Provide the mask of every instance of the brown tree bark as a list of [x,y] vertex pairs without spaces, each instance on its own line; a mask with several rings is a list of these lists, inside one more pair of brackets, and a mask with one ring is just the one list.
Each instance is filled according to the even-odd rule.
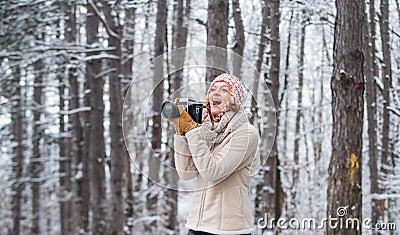
[[20,82],[22,76],[20,68],[17,65],[13,70],[12,88],[10,94],[10,99],[12,103],[11,110],[11,117],[13,121],[11,129],[13,145],[12,150],[13,155],[12,158],[12,174],[10,178],[12,183],[11,186],[11,190],[13,194],[11,202],[12,218],[12,228],[11,233],[16,235],[21,234],[22,206],[23,201],[22,194],[25,186],[22,179],[24,166],[24,151],[26,147],[24,144],[24,134],[25,136],[24,127],[24,119],[23,98],[23,94],[21,90]]
[[[76,111],[80,106],[80,84],[78,80],[76,65],[77,61],[71,58],[69,62],[71,66],[67,71],[69,86],[68,88],[69,104],[68,108],[70,112],[68,117],[69,123],[69,128],[68,132],[71,133],[70,150],[69,156],[72,162],[73,173],[75,176],[71,189],[74,193],[74,198],[70,198],[66,203],[66,207],[67,213],[63,215],[61,226],[61,230],[62,234],[69,234],[76,233],[87,226],[88,214],[85,214],[84,206],[85,207],[83,198],[88,196],[87,190],[82,186],[83,178],[88,176],[82,174],[83,170],[83,130],[81,122],[81,113]],[[67,18],[66,19],[64,33],[66,42],[70,44],[75,44],[77,35],[76,16],[76,8],[75,4],[65,4]]]
[[60,212],[61,230],[61,234],[65,235],[69,233],[70,226],[69,225],[70,213],[72,209],[69,206],[69,200],[68,196],[71,192],[71,184],[70,180],[71,174],[71,169],[69,151],[69,140],[67,137],[67,126],[65,122],[66,117],[67,105],[66,107],[67,98],[66,100],[67,94],[66,89],[67,83],[66,79],[62,76],[58,76],[59,83],[58,87],[59,97],[59,107],[60,111],[59,122],[59,128],[60,136],[58,146],[59,144],[59,171],[60,177],[59,181],[60,189]]
[[110,152],[111,164],[111,209],[110,234],[123,234],[123,225],[125,220],[124,209],[124,199],[122,193],[124,186],[124,176],[125,170],[124,163],[124,159],[126,159],[126,152],[123,145],[122,122],[122,89],[121,85],[122,69],[122,33],[121,26],[119,22],[119,17],[117,12],[115,18],[112,17],[112,6],[105,2],[103,2],[103,10],[105,18],[106,25],[103,27],[108,27],[109,45],[112,48],[116,48],[111,52],[116,58],[108,60],[109,67],[113,70],[108,74],[109,82],[110,110],[109,114],[110,120],[111,154]]
[[[123,69],[123,73],[124,81],[122,82],[123,90],[123,99],[125,102],[127,92],[132,79],[132,75],[134,48],[135,41],[134,40],[136,12],[136,8],[133,7],[126,10],[126,21],[124,35],[125,42],[124,43],[124,51],[125,49],[124,58],[124,62],[122,63]],[[125,177],[125,182],[126,194],[125,201],[126,209],[125,207],[126,224],[125,224],[128,229],[127,234],[132,235],[133,233],[133,224],[129,221],[132,221],[135,213],[134,208],[135,199],[133,194],[134,190],[133,185],[133,178],[129,153],[127,152],[127,148],[123,147],[124,160],[124,164],[126,176]],[[130,120],[125,119],[123,124],[130,123]],[[131,126],[126,126],[127,130],[132,130]],[[130,118],[124,116],[122,118]]]
[[233,50],[238,56],[235,55],[233,58],[233,74],[239,77],[241,77],[241,69],[243,52],[245,45],[245,38],[243,22],[241,14],[241,10],[239,0],[232,0],[232,8],[233,16],[235,24],[235,43],[233,49]]
[[[157,209],[158,199],[158,195],[153,193],[153,190],[157,187],[152,180],[158,183],[159,179],[160,162],[161,152],[161,106],[163,99],[163,74],[164,68],[163,64],[164,60],[163,57],[166,34],[167,6],[166,0],[157,0],[157,7],[156,30],[156,35],[154,43],[154,58],[160,57],[154,61],[154,68],[153,81],[154,91],[152,95],[153,109],[154,114],[152,118],[152,137],[151,142],[152,150],[154,155],[149,158],[149,176],[151,180],[148,181],[148,189],[146,206],[148,210],[149,216],[154,216],[158,214]],[[156,229],[156,221],[152,221],[147,229],[150,231]]]
[[[77,217],[79,229],[84,232],[89,232],[89,222],[90,200],[91,196],[90,181],[90,142],[91,144],[90,138],[91,134],[90,131],[91,127],[90,118],[90,111],[82,113],[83,128],[83,132],[82,153],[84,157],[82,159],[82,167],[76,169],[82,171],[82,177],[80,183],[80,187],[78,187],[81,191],[76,195],[81,195],[81,198],[77,198],[80,205],[79,212],[77,211],[80,215]],[[90,92],[86,92],[90,90],[89,82],[86,78],[83,85],[84,86],[83,103],[84,107],[90,107]]]
[[[43,133],[43,130],[41,122],[42,104],[43,73],[43,63],[39,58],[34,64],[35,76],[34,80],[33,101],[34,102],[32,111],[33,115],[32,138],[32,155],[30,159],[30,176],[32,195],[32,219],[31,234],[40,234],[41,232],[40,220],[41,210],[41,186],[42,182],[41,177],[41,173],[43,169],[41,157],[41,144],[40,144]],[[44,34],[40,34],[36,36],[36,40],[43,40]]]
[[[380,21],[380,28],[382,48],[383,59],[382,70],[382,76],[383,88],[382,92],[383,102],[383,113],[382,136],[382,146],[380,170],[384,179],[390,173],[389,169],[393,167],[394,161],[389,149],[390,123],[390,111],[388,108],[390,105],[390,92],[392,76],[391,63],[390,41],[389,32],[389,0],[382,0],[380,7],[381,14]],[[385,213],[385,203],[386,202],[382,201],[381,212],[382,218]],[[390,207],[391,199],[389,199],[387,208],[390,222]],[[381,193],[385,192],[384,188]]]
[[388,0],[381,0],[381,14],[380,27],[382,47],[383,59],[383,69],[382,78],[384,87],[382,92],[383,98],[383,113],[382,136],[382,145],[381,168],[381,172],[387,175],[388,171],[387,169],[389,162],[388,158],[389,156],[389,133],[390,117],[390,113],[388,108],[390,105],[390,96],[391,76],[392,78],[391,69],[391,62],[389,34],[389,4]]
[[[268,154],[268,150],[271,149],[265,168],[262,169],[263,182],[256,186],[257,193],[256,204],[256,218],[261,218],[266,214],[278,218],[281,216],[282,210],[283,193],[281,183],[280,171],[278,167],[280,165],[278,151],[276,141],[270,138],[275,136],[270,134],[276,132],[279,125],[278,117],[276,124],[269,124],[265,126],[261,139],[263,140],[261,154]],[[264,8],[262,12],[263,16],[258,58],[256,68],[260,69],[263,62],[263,57],[264,51],[267,41],[265,36],[266,28],[270,27],[271,51],[270,69],[269,73],[264,73],[264,82],[261,84],[264,90],[270,89],[274,104],[270,103],[267,92],[264,97],[267,107],[274,107],[273,111],[269,110],[265,112],[264,116],[271,120],[279,114],[279,85],[280,63],[280,41],[279,30],[280,12],[279,8],[280,0],[274,0],[272,1],[263,1]],[[253,92],[258,92],[257,89],[253,88]],[[269,63],[269,60],[264,63]]]
[[[103,90],[104,82],[103,77],[99,75],[101,71],[101,60],[97,59],[92,59],[87,61],[86,66],[86,79],[88,83],[90,91],[90,105],[91,109],[89,118],[90,122],[90,135],[89,158],[89,170],[91,190],[91,202],[90,206],[92,213],[92,230],[94,234],[105,234],[107,221],[106,206],[107,208],[105,193],[105,171],[104,167],[105,155],[104,130],[103,121],[104,123],[104,111]],[[86,22],[86,31],[87,43],[89,45],[98,43],[98,39],[97,35],[99,25],[99,21],[89,2],[88,7],[88,12]],[[96,55],[96,53],[90,53],[87,55]]]
[[[344,211],[342,207],[346,209],[346,214],[343,218],[352,218],[362,221],[361,167],[362,151],[362,128],[364,100],[363,99],[364,87],[363,64],[364,60],[362,51],[363,43],[363,17],[365,17],[364,4],[362,0],[351,1],[341,0],[336,0],[337,13],[336,18],[334,36],[334,67],[331,80],[332,98],[333,131],[332,140],[332,154],[329,166],[329,172],[327,196],[328,204],[327,215],[337,219]],[[361,230],[352,229],[346,230],[342,226],[335,229],[327,225],[327,234],[360,234]]]
[[[187,43],[188,27],[187,28],[190,11],[190,0],[186,0],[186,7],[183,0],[175,0],[174,5],[174,13],[173,11],[174,24],[172,30],[172,49],[174,52],[171,56],[171,62],[173,73],[169,81],[170,93],[169,95],[176,98],[181,96],[180,94],[180,90],[183,80],[183,70],[185,58],[185,48]],[[167,206],[166,214],[166,227],[169,231],[173,231],[175,233],[179,233],[178,220],[177,222],[178,212],[178,208],[177,204],[178,198],[178,181],[179,179],[175,169],[174,153],[171,148],[168,153],[168,161],[171,168],[166,168],[166,177],[171,188],[167,190],[166,194],[167,198],[166,202]],[[168,129],[168,140],[171,141],[167,146],[173,146],[173,139],[174,129],[172,125]]]
[[[207,46],[212,46],[224,48],[227,48],[228,22],[229,5],[229,1],[225,0],[209,0],[208,3],[207,28]],[[210,82],[218,75],[226,71],[227,67],[227,56],[226,51],[218,50],[207,49],[206,53],[207,61],[206,77],[206,81]]]
[[[271,32],[271,59],[270,76],[272,83],[271,92],[275,106],[275,115],[279,116],[279,109],[280,105],[279,100],[279,87],[280,65],[280,31],[279,27],[280,19],[280,0],[270,0],[268,6],[269,4],[271,15],[271,20],[270,24]],[[274,191],[273,195],[268,195],[268,197],[263,198],[271,201],[273,208],[271,208],[273,213],[276,218],[280,217],[282,213],[283,191],[281,181],[280,170],[279,168],[280,164],[278,150],[276,141],[274,140],[271,153],[267,162],[267,166],[272,170],[269,172],[270,176],[267,176],[273,178],[273,182],[272,187]],[[277,117],[276,126],[271,126],[269,133],[274,131],[278,132],[279,122],[279,117]],[[267,177],[264,173],[264,178]],[[265,85],[267,82],[265,79]],[[268,198],[272,197],[271,199]]]
[[[377,141],[376,130],[377,126],[376,119],[376,90],[375,77],[376,73],[375,50],[375,13],[374,0],[369,0],[369,22],[366,16],[364,20],[364,44],[363,46],[365,59],[364,68],[364,72],[366,79],[366,98],[367,108],[368,130],[368,150],[369,159],[368,164],[370,172],[370,193],[375,195],[380,193],[378,182],[377,153]],[[376,224],[379,220],[381,212],[380,209],[384,200],[374,199],[372,196],[371,202],[372,224]]]

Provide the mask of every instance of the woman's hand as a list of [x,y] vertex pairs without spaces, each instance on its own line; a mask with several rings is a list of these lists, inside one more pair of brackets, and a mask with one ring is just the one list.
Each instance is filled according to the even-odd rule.
[[176,118],[169,118],[168,120],[174,125],[176,132],[176,134],[183,136],[184,135],[191,130],[192,130],[198,127],[199,126],[191,117],[182,106],[178,106],[179,114],[180,112],[180,117]]

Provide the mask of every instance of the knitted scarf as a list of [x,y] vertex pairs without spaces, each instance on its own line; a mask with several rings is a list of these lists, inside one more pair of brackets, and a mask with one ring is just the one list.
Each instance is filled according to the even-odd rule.
[[238,128],[244,123],[248,121],[252,114],[242,109],[236,112],[232,111],[228,111],[224,114],[219,122],[214,123],[215,128],[212,128],[212,124],[209,118],[204,121],[202,125],[203,127],[208,129],[207,133],[202,133],[210,146],[212,146],[220,143],[224,140],[226,136]]

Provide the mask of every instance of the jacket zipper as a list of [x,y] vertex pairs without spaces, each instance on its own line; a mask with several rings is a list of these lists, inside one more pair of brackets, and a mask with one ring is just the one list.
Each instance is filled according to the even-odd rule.
[[199,217],[197,225],[197,229],[199,227],[201,223],[201,219],[203,215],[204,208],[204,204],[206,191],[207,185],[207,181],[206,181],[202,191],[201,201],[199,213]]

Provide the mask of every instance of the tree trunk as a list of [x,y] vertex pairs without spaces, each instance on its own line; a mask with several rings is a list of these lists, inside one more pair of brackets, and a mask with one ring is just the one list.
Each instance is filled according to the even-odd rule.
[[[382,70],[383,89],[382,93],[383,99],[383,113],[382,136],[382,150],[380,170],[384,179],[390,173],[389,169],[393,167],[394,162],[389,160],[390,153],[389,149],[390,123],[390,111],[388,108],[390,105],[390,92],[392,76],[391,66],[391,62],[389,30],[389,0],[382,0],[380,6],[381,10],[380,27],[381,38],[383,58]],[[385,208],[382,203],[382,210],[381,212],[382,218],[385,213]],[[381,193],[386,193],[383,189]],[[388,210],[389,218],[390,216],[390,211]]]
[[[183,77],[183,70],[186,50],[185,49],[187,42],[188,29],[186,20],[189,20],[190,8],[190,0],[186,1],[186,7],[183,0],[176,0],[174,3],[174,23],[172,30],[172,50],[175,50],[171,57],[171,61],[173,73],[169,82],[171,89],[169,95],[176,98],[180,97],[180,89],[182,85]],[[166,171],[169,188],[166,193],[167,201],[166,199],[167,209],[167,223],[166,227],[170,232],[179,233],[178,220],[177,222],[178,214],[178,209],[177,205],[178,197],[178,181],[179,179],[175,169],[174,153],[172,149],[169,149],[168,153],[168,161],[171,168],[166,168]],[[173,135],[175,131],[172,125],[168,129],[168,140],[171,141],[168,146],[173,146]]]
[[[40,60],[38,60],[33,64],[35,72],[33,98],[34,106],[32,111],[33,115],[32,146],[32,155],[30,159],[30,175],[32,195],[32,219],[31,234],[40,234],[41,232],[40,220],[41,208],[41,172],[43,171],[43,167],[41,161],[41,146],[40,142],[43,134],[43,128],[41,124],[42,100],[43,74],[43,62]],[[44,35],[37,35],[37,40],[43,40]]]
[[[90,116],[91,111],[87,111],[82,113],[83,125],[83,141],[82,146],[83,156],[82,161],[81,168],[78,167],[77,169],[82,171],[82,176],[79,189],[81,190],[81,198],[79,199],[80,205],[79,217],[77,217],[78,222],[79,230],[85,233],[89,231],[89,220],[90,200],[91,196],[90,183],[90,142],[91,144],[90,137],[91,136],[90,129],[91,129]],[[89,80],[85,78],[84,87],[84,99],[83,101],[84,107],[90,107],[90,92],[86,92],[90,90],[89,84]]]
[[[284,84],[283,90],[281,94],[279,102],[280,106],[279,111],[279,117],[281,113],[281,111],[282,103],[284,96],[287,92],[288,82],[289,76],[290,56],[291,41],[292,29],[293,14],[293,10],[291,10],[291,13],[289,21],[288,38],[286,52],[285,63]],[[282,135],[283,147],[282,152],[286,153],[287,151],[287,134],[289,103],[289,98],[290,97],[286,96],[285,102],[283,119],[284,121],[283,133]]]
[[[275,106],[275,115],[278,115],[280,106],[279,99],[279,87],[280,65],[280,34],[279,30],[280,14],[280,0],[271,0],[268,5],[270,9],[271,15],[271,20],[270,24],[271,32],[271,59],[270,76],[272,83],[271,92]],[[280,170],[279,168],[280,164],[278,150],[276,141],[273,142],[272,150],[269,159],[269,163],[267,160],[267,165],[271,170],[269,173],[273,176],[268,176],[274,178],[273,184],[271,185],[275,192],[271,195],[267,195],[272,197],[271,199],[265,198],[263,199],[270,200],[269,202],[273,203],[273,213],[275,218],[279,218],[282,213],[283,191],[281,181]],[[278,117],[275,126],[270,126],[271,130],[267,133],[270,133],[274,131],[278,132],[279,123],[279,119]],[[268,177],[264,173],[264,178]],[[266,79],[264,84],[268,83]],[[266,141],[272,141],[271,139]]]
[[296,207],[297,203],[296,196],[297,198],[297,188],[299,180],[299,145],[301,137],[300,138],[300,133],[301,117],[303,116],[302,107],[303,90],[304,70],[305,43],[306,24],[308,20],[306,14],[305,10],[303,10],[302,13],[301,29],[300,38],[300,48],[298,66],[298,77],[297,96],[298,94],[297,101],[297,107],[295,123],[295,133],[293,162],[294,165],[292,169],[292,176],[293,178],[291,188],[291,206],[293,211],[289,212],[290,215],[294,217],[297,211]]
[[241,14],[241,12],[239,0],[232,0],[232,8],[233,16],[235,24],[235,43],[233,49],[233,51],[238,54],[233,56],[233,74],[239,77],[241,77],[241,69],[243,52],[245,44],[245,38],[243,22]]
[[[267,214],[272,217],[279,218],[282,212],[281,212],[283,193],[281,183],[280,171],[277,167],[280,165],[279,161],[277,145],[275,139],[275,135],[270,135],[275,132],[279,125],[278,118],[276,123],[269,123],[265,124],[262,139],[263,141],[261,149],[261,154],[269,154],[265,167],[262,168],[263,180],[256,187],[258,194],[256,198],[256,218],[261,218]],[[269,120],[274,120],[279,112],[279,85],[280,63],[280,45],[279,28],[280,12],[279,8],[280,2],[279,0],[268,1],[264,1],[264,7],[262,11],[263,16],[259,49],[256,68],[260,69],[263,62],[263,56],[265,47],[267,42],[265,36],[266,28],[270,26],[271,50],[271,64],[269,73],[264,73],[264,81],[262,84],[264,91],[270,89],[273,100],[273,105],[270,101],[268,92],[265,92],[265,102],[266,107],[274,107],[274,110],[264,109],[264,116]],[[252,92],[258,92],[255,86]],[[256,97],[252,97],[254,102]],[[267,156],[262,157],[264,160]],[[269,153],[269,148],[272,151]],[[255,107],[253,103],[252,106]]]
[[[377,141],[376,130],[377,126],[376,119],[376,106],[375,75],[376,71],[375,58],[375,13],[374,0],[370,0],[369,5],[370,23],[366,16],[364,20],[364,45],[363,45],[365,60],[364,67],[364,71],[366,79],[366,93],[368,128],[368,148],[369,162],[368,162],[370,173],[370,193],[375,195],[380,193],[378,182],[377,153]],[[376,224],[379,220],[381,212],[380,207],[381,203],[385,201],[372,198],[371,203],[372,224]]]
[[[159,176],[161,152],[161,104],[163,100],[163,65],[164,61],[163,57],[166,34],[167,6],[166,0],[158,0],[156,24],[156,35],[154,43],[154,52],[155,50],[154,58],[161,57],[153,61],[154,63],[153,86],[155,87],[152,98],[154,115],[152,117],[152,137],[151,144],[154,155],[149,158],[149,176],[151,180],[148,181],[148,190],[146,206],[148,210],[149,216],[154,216],[158,214],[157,209],[158,200],[157,195],[153,191],[157,186],[153,182],[159,182]],[[156,228],[156,222],[154,221],[149,225],[148,229],[151,230]]]
[[[333,131],[332,140],[332,154],[329,166],[328,190],[327,192],[328,208],[327,213],[328,217],[337,218],[344,214],[343,218],[350,218],[362,220],[361,168],[362,150],[362,133],[363,111],[364,104],[363,100],[364,86],[362,45],[363,47],[363,18],[365,15],[363,1],[359,0],[354,1],[336,0],[337,11],[334,35],[334,67],[331,80],[332,98]],[[360,234],[362,230],[345,230],[342,226],[335,229],[331,227],[327,226],[327,234]]]
[[59,102],[60,100],[59,106],[60,110],[59,123],[60,138],[59,139],[59,157],[60,155],[59,164],[59,171],[60,177],[59,181],[60,187],[60,212],[61,230],[61,234],[65,235],[68,234],[70,214],[69,211],[73,208],[69,208],[68,200],[70,200],[68,195],[71,192],[70,181],[71,172],[70,165],[69,147],[67,135],[67,130],[65,120],[66,115],[64,114],[67,108],[65,104],[67,95],[66,92],[66,81],[63,76],[59,76]]
[[121,85],[122,69],[122,58],[121,43],[122,35],[121,28],[119,24],[119,18],[113,18],[111,6],[107,3],[103,3],[104,14],[109,28],[112,33],[108,32],[109,40],[109,46],[116,49],[111,52],[117,59],[113,59],[109,60],[109,68],[116,69],[109,73],[109,84],[110,106],[110,125],[111,147],[111,217],[110,226],[111,234],[123,234],[123,225],[125,220],[124,211],[124,199],[122,193],[124,185],[124,172],[125,174],[124,160],[126,157],[123,144],[122,123],[122,89]]
[[[74,186],[71,185],[71,192],[74,191],[74,199],[71,198],[66,202],[67,206],[67,213],[63,216],[67,216],[62,221],[61,228],[62,234],[71,234],[76,233],[86,226],[82,223],[85,221],[82,207],[84,207],[82,198],[84,197],[83,193],[85,190],[82,185],[82,180],[85,176],[82,174],[83,148],[83,131],[81,123],[81,116],[79,112],[71,112],[68,117],[69,123],[69,133],[71,134],[70,149],[69,157],[71,158],[73,171],[75,176],[74,179]],[[77,62],[73,59],[67,62],[72,66],[67,71],[69,86],[68,92],[70,100],[69,101],[69,110],[72,111],[77,110],[80,106],[80,85],[78,79],[76,66]],[[76,8],[74,4],[66,4],[66,14],[67,16],[65,24],[65,39],[68,44],[74,44],[77,36],[76,21],[76,17],[75,12]]]
[[15,121],[12,122],[12,140],[13,144],[12,151],[13,155],[12,160],[12,168],[11,183],[12,199],[11,203],[12,217],[13,226],[12,224],[12,234],[18,235],[21,234],[21,225],[20,223],[22,218],[21,214],[22,204],[23,202],[22,193],[24,189],[24,184],[22,179],[24,166],[24,152],[25,148],[24,141],[24,111],[22,103],[22,95],[20,83],[21,81],[21,73],[20,68],[17,67],[13,69],[13,74],[11,98],[11,119]]
[[[102,77],[99,75],[101,71],[101,60],[95,59],[87,60],[86,69],[86,79],[88,83],[90,91],[90,105],[91,109],[90,114],[90,137],[89,156],[90,162],[89,171],[91,187],[92,230],[94,234],[105,234],[107,221],[106,212],[105,181],[105,171],[104,167],[105,153],[104,132],[104,128],[103,124],[104,120],[104,112],[103,89],[104,82]],[[88,12],[93,14],[87,14],[86,34],[88,46],[89,45],[98,43],[98,38],[97,36],[99,24],[99,20],[92,10],[90,6],[88,6]],[[95,55],[93,53],[89,55]]]
[[267,0],[263,0],[262,16],[262,20],[260,32],[260,42],[258,46],[258,51],[256,64],[256,68],[257,72],[254,74],[253,91],[251,109],[252,115],[250,119],[250,123],[254,124],[255,117],[257,116],[257,100],[258,96],[259,82],[260,74],[264,56],[264,53],[266,45],[267,37],[265,36],[267,28],[269,27],[269,23],[268,19],[270,14],[270,10],[268,6],[267,5]]
[[206,53],[207,60],[206,77],[206,81],[211,82],[215,77],[224,72],[227,72],[227,56],[226,51],[220,50],[216,50],[208,46],[213,46],[227,49],[228,23],[229,1],[223,0],[209,0],[208,3],[207,28],[207,45],[208,47]]
[[[136,8],[133,7],[126,10],[125,39],[124,45],[125,53],[125,59],[123,65],[123,75],[124,79],[122,84],[123,88],[123,100],[125,101],[126,98],[130,99],[130,97],[126,97],[127,92],[132,79],[133,67],[134,43],[135,45],[134,36],[135,30]],[[126,222],[125,226],[128,228],[126,233],[129,235],[133,235],[133,225],[132,221],[134,216],[134,207],[135,199],[133,193],[134,192],[130,158],[127,148],[123,148],[125,173],[126,173],[125,180],[126,195],[125,202],[126,207],[125,210]],[[126,120],[128,117],[123,116],[124,120],[124,125],[127,123],[130,123],[130,120]],[[131,130],[133,129],[130,124],[128,125],[125,130]]]

